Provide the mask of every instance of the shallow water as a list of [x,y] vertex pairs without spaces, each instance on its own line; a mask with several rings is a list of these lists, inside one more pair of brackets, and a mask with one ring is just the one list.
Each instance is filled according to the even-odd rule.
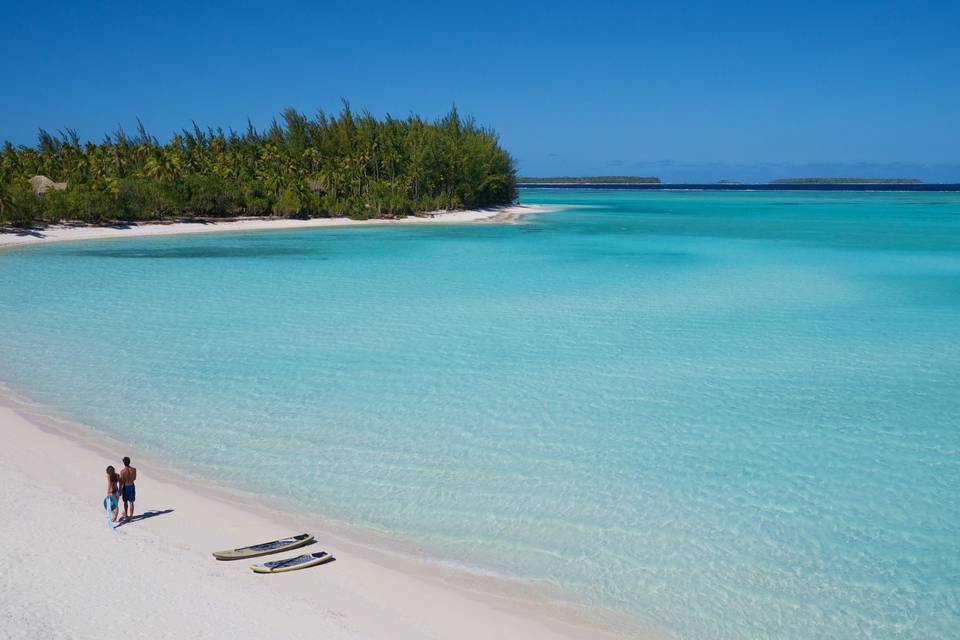
[[19,249],[0,254],[0,377],[93,427],[229,484],[302,504],[316,511],[417,541],[445,558],[561,585],[588,600],[623,609],[684,638],[955,638],[960,631],[960,195],[932,193],[668,193],[540,190],[523,194],[524,201],[573,205],[522,224],[333,229],[95,241]]

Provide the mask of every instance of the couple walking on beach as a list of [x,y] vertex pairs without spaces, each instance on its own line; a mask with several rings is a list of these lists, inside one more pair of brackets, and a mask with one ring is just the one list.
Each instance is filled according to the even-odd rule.
[[121,520],[129,520],[134,513],[136,494],[135,482],[137,478],[137,469],[131,466],[129,457],[123,457],[123,467],[118,474],[112,465],[106,468],[107,482],[107,496],[104,502],[107,510],[111,512],[113,522],[118,522],[119,508],[119,501],[122,495],[123,505],[123,515]]

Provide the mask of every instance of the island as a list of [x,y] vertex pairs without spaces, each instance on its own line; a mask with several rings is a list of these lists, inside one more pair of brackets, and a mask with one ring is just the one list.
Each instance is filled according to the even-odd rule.
[[83,141],[72,128],[53,134],[41,129],[35,148],[6,142],[0,152],[0,226],[25,227],[70,221],[98,225],[126,222],[264,217],[305,218],[347,217],[357,219],[394,218],[441,210],[470,209],[511,204],[516,199],[516,174],[512,157],[500,145],[497,133],[457,114],[456,108],[433,122],[414,115],[404,119],[376,118],[368,112],[354,114],[346,101],[338,114],[317,113],[313,118],[289,108],[263,132],[249,123],[243,132],[194,126],[174,134],[168,142],[162,144],[141,125],[132,136],[121,129],[98,143]]
[[570,176],[565,176],[561,177],[521,177],[517,178],[517,185],[534,184],[538,185],[547,184],[661,184],[660,178],[656,177],[618,176],[582,176],[578,177]]
[[922,184],[922,180],[909,178],[875,178],[853,177],[805,177],[801,178],[786,178],[771,180],[768,184],[784,184],[788,185],[795,184]]

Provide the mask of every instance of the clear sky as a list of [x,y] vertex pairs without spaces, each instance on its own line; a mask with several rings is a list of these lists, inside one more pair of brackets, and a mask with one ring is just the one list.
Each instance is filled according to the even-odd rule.
[[341,96],[377,114],[438,116],[452,104],[498,131],[524,174],[655,174],[670,180],[754,179],[824,173],[903,175],[931,180],[960,181],[960,2],[560,2],[261,2],[80,3],[51,0],[40,4],[6,0],[0,3],[0,138],[32,145],[38,128],[74,127],[84,137],[97,139],[120,125],[132,129],[138,117],[161,140],[195,120],[203,126],[244,127],[248,117],[261,127],[288,105],[306,112],[338,109]]

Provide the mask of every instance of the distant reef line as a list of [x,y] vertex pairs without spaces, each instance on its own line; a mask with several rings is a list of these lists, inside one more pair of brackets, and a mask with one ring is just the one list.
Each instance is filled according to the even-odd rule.
[[922,180],[911,178],[876,178],[854,177],[804,177],[800,178],[787,178],[777,179],[769,181],[770,184],[922,184]]
[[521,177],[517,178],[517,184],[628,184],[662,184],[660,178],[656,177],[622,176],[563,176],[561,177]]
[[[605,184],[672,184],[665,183],[658,177],[622,176],[564,176],[560,177],[517,177],[517,186],[530,185],[542,185],[555,184],[559,185],[588,184],[600,185]],[[922,180],[911,178],[879,178],[857,177],[797,177],[795,178],[781,178],[771,180],[764,184],[779,185],[798,185],[821,184],[844,185],[895,184],[912,185],[923,184]],[[725,179],[717,181],[713,184],[731,185],[752,184],[733,180]],[[712,184],[705,182],[697,184]]]

